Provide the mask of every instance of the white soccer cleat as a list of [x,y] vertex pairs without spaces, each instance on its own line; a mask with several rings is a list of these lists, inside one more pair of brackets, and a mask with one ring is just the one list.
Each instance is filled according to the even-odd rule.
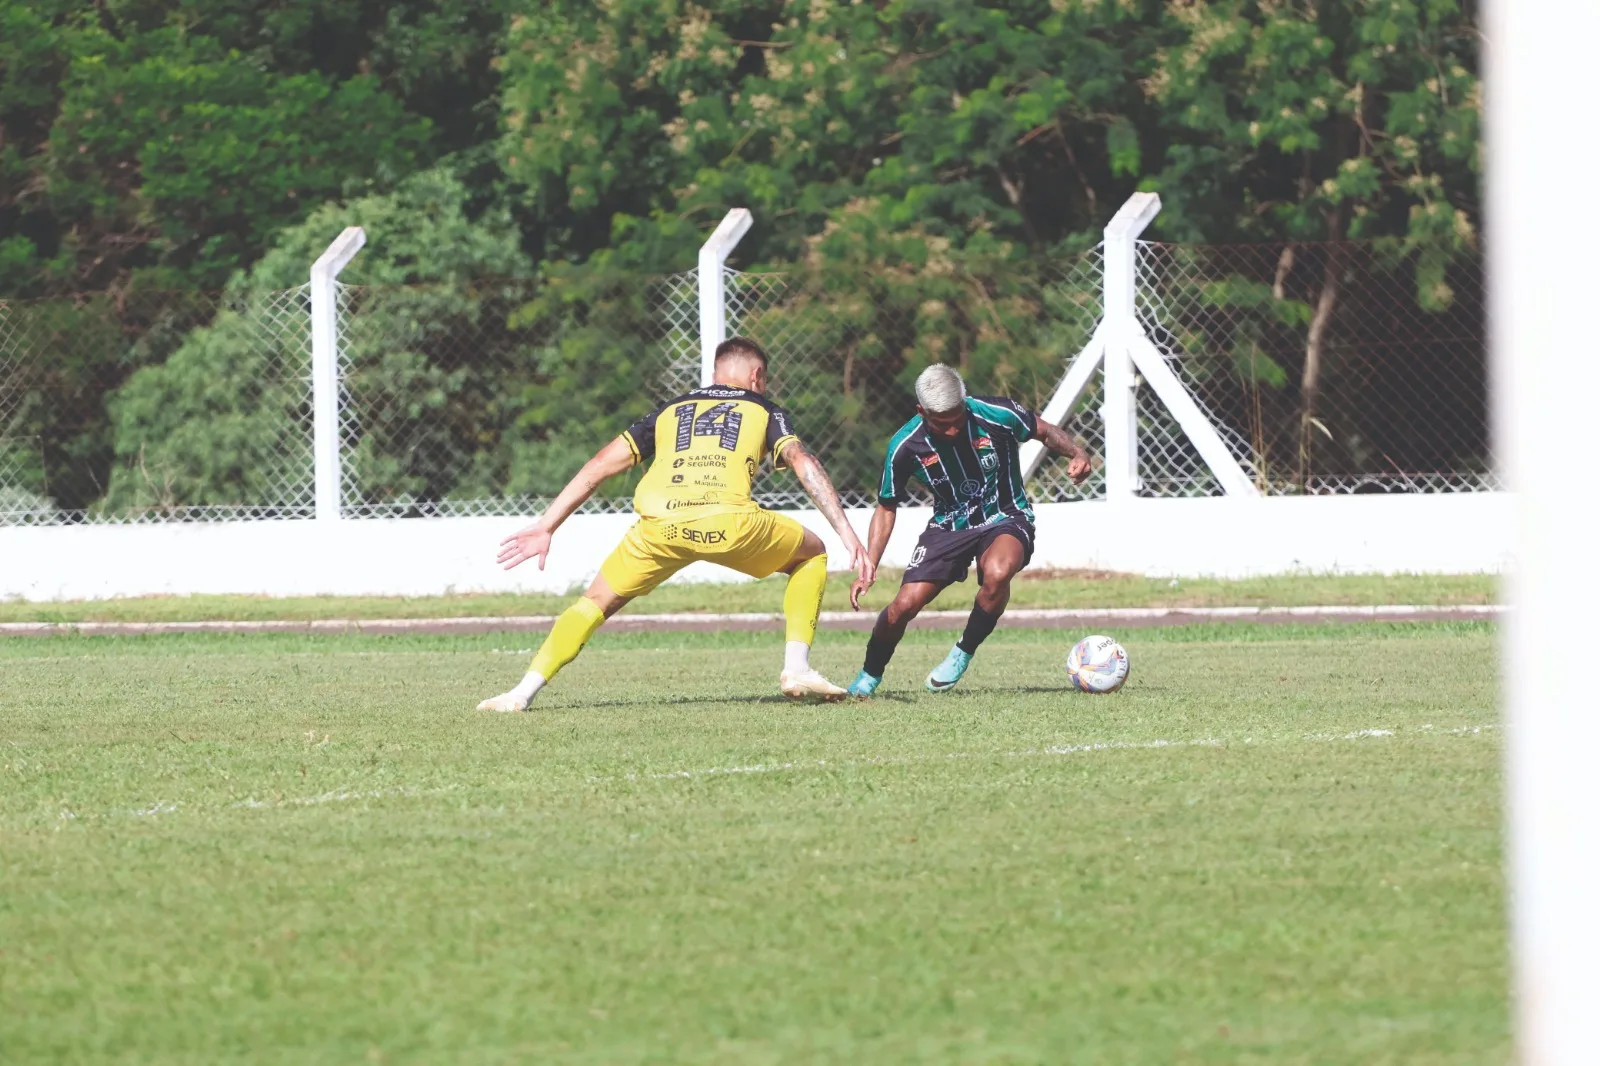
[[511,691],[484,700],[477,705],[477,710],[482,711],[511,712],[520,712],[526,710],[529,702],[528,698],[517,692]]
[[810,697],[817,697],[826,701],[836,701],[844,699],[847,690],[832,683],[814,669],[808,669],[803,672],[793,672],[785,671],[780,674],[780,689],[783,695],[791,699],[804,699]]

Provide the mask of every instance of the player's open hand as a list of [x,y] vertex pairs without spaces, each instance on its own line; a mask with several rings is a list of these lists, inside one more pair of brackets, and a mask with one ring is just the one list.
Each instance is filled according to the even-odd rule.
[[857,575],[850,588],[850,600],[853,610],[860,610],[859,600],[862,594],[872,587],[875,581],[877,568],[866,549],[858,544],[854,549],[852,562]]
[[1075,484],[1082,484],[1091,472],[1091,463],[1089,457],[1081,451],[1068,462],[1067,473]]
[[551,533],[535,523],[504,539],[500,545],[496,561],[505,569],[510,569],[530,559],[537,559],[540,571],[544,569],[551,542]]

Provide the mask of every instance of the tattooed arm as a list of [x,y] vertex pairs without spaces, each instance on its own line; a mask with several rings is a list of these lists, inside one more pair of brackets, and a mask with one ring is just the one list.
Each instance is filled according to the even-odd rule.
[[856,533],[849,524],[836,491],[820,461],[810,454],[799,441],[795,440],[783,449],[780,460],[792,470],[806,492],[843,542],[859,578],[870,585],[875,576],[876,567]]
[[1042,415],[1036,415],[1036,437],[1048,451],[1069,459],[1067,472],[1074,482],[1080,484],[1086,479],[1092,468],[1087,450],[1062,428],[1045,420]]

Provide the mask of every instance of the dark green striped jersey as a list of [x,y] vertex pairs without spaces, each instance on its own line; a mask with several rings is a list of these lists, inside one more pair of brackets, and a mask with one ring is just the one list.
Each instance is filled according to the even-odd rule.
[[1033,521],[1034,515],[1025,490],[1019,452],[1020,444],[1033,438],[1037,428],[1034,414],[1009,399],[968,397],[965,402],[968,416],[963,430],[950,440],[929,432],[920,413],[899,429],[889,441],[879,492],[881,504],[905,503],[910,482],[915,477],[928,487],[935,501],[932,525],[951,530],[977,527],[1012,515]]

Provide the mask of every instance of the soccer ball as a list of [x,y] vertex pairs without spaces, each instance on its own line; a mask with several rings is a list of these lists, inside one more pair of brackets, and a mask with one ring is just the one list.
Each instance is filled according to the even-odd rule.
[[1071,683],[1081,691],[1092,693],[1111,693],[1122,687],[1129,673],[1129,660],[1126,650],[1116,641],[1109,637],[1096,635],[1084,638],[1073,647],[1068,657],[1066,666]]

